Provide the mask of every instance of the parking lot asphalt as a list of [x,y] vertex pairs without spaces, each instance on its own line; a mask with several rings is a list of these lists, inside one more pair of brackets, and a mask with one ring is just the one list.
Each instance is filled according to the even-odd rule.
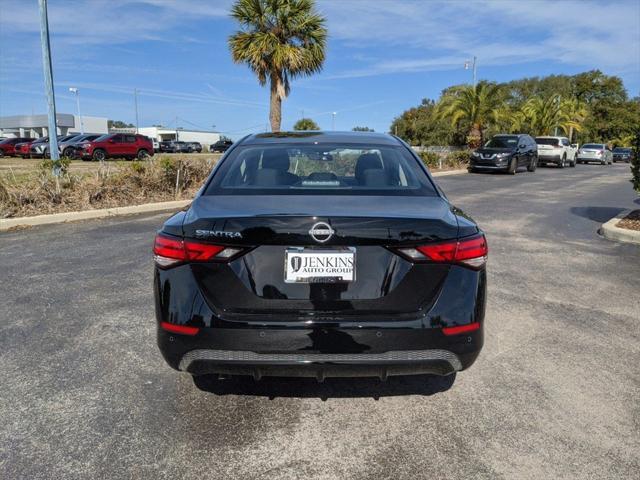
[[459,175],[437,179],[453,203],[474,217],[486,231],[490,247],[486,345],[474,367],[454,377],[401,377],[383,383],[376,379],[330,379],[321,385],[311,380],[272,379],[202,383],[197,388],[189,376],[170,370],[156,349],[151,280],[151,247],[154,233],[167,215],[128,217],[36,228],[0,235],[0,479],[112,478],[370,479],[374,478],[601,479],[637,478],[640,467],[640,247],[609,242],[597,234],[600,224],[626,208],[640,207],[631,188],[628,164],[609,166],[585,165],[565,169],[547,168],[515,175]]

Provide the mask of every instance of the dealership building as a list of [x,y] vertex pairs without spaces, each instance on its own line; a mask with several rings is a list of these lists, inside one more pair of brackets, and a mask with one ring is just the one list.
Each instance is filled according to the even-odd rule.
[[[9,138],[17,137],[34,138],[45,137],[49,135],[48,117],[45,113],[41,115],[26,115],[8,116],[0,117],[0,137]],[[61,113],[56,115],[57,131],[58,135],[65,135],[84,132],[84,133],[103,134],[109,133],[107,118],[87,116],[78,117],[77,115]]]
[[218,141],[221,137],[220,133],[210,131],[190,130],[178,128],[179,129],[171,129],[163,127],[144,127],[139,129],[139,133],[159,142],[164,141],[177,140],[187,142],[199,142],[204,146],[208,146]]

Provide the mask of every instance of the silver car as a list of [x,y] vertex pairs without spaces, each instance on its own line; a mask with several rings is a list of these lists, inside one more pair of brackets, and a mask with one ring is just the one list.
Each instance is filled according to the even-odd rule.
[[613,155],[611,149],[605,144],[588,143],[581,146],[577,155],[577,163],[582,163],[597,162],[603,165],[607,164],[612,165],[613,163]]

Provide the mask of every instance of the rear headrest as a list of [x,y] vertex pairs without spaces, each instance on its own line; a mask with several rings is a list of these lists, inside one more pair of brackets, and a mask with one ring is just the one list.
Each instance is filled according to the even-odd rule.
[[383,167],[382,162],[380,158],[377,154],[371,153],[365,153],[360,156],[357,161],[355,169],[355,177],[360,183],[364,183],[364,171],[372,169],[382,169]]
[[278,170],[283,172],[288,170],[290,165],[290,161],[288,153],[286,149],[267,149],[263,151],[262,162],[262,168],[265,169],[265,168]]

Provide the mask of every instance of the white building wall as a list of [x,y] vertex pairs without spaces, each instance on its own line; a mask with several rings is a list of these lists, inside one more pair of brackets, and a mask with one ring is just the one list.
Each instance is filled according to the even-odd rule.
[[[84,133],[105,134],[109,133],[108,127],[108,123],[107,118],[100,117],[86,116],[83,115],[82,118]],[[74,115],[74,127],[69,127],[68,131],[69,134],[74,133],[81,133],[80,120],[78,116]]]
[[[178,140],[188,142],[200,142],[206,150],[212,144],[220,140],[221,136],[219,133],[214,132],[210,132],[190,130],[178,130],[177,132]],[[153,139],[159,141],[174,140],[176,137],[176,130],[156,127],[144,127],[139,129],[139,133]]]

